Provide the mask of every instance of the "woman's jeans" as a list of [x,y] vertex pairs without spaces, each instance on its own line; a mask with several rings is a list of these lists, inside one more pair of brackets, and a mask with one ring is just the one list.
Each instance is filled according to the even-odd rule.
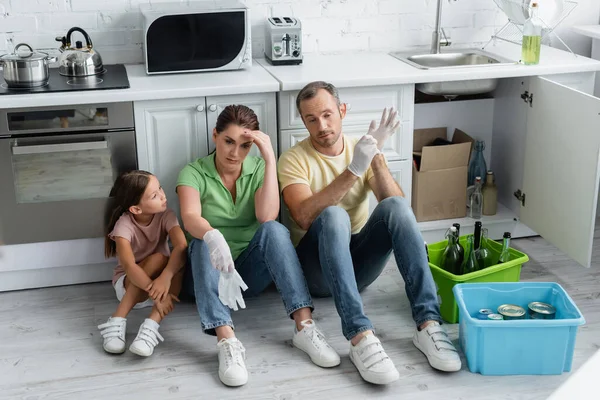
[[405,288],[412,310],[412,317],[418,326],[429,320],[441,321],[435,283],[428,265],[423,239],[412,210],[404,197],[391,197],[379,202],[366,224],[358,234],[352,234],[350,220],[347,212],[342,208],[335,206],[328,207],[315,219],[296,249],[312,294],[319,297],[332,296],[342,323],[343,334],[349,340],[362,331],[373,330],[373,325],[364,313],[360,292],[374,281],[382,272],[392,251],[399,270],[405,282]]
[[[286,312],[289,316],[299,309],[308,307],[312,310],[313,306],[305,278],[290,237],[289,231],[281,224],[275,221],[268,221],[261,225],[250,242],[246,250],[241,253],[235,261],[235,268],[249,288],[243,294],[245,298],[258,295],[274,282],[283,300]],[[190,296],[195,295],[197,309],[200,316],[202,329],[206,334],[215,335],[215,328],[222,326],[229,326],[234,327],[231,317],[230,309],[221,303],[218,296],[218,284],[220,272],[212,266],[207,245],[203,240],[195,239],[188,245],[188,265],[184,279],[183,291],[185,295]]]

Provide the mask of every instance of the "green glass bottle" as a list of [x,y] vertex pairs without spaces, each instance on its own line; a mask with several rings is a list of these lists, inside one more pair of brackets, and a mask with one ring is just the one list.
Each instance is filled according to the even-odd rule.
[[467,274],[471,272],[474,272],[480,269],[478,263],[475,252],[474,236],[470,234],[467,238],[467,256],[463,268],[463,274]]
[[506,262],[510,260],[510,251],[509,253],[511,235],[510,232],[505,232],[503,236],[503,245],[501,253],[499,257],[499,259],[498,263],[502,263]]

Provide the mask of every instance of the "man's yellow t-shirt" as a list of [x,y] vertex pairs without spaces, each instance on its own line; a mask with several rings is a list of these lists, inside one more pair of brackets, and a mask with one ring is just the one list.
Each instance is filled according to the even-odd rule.
[[[304,184],[309,186],[313,193],[318,193],[331,183],[334,179],[342,173],[352,161],[354,149],[358,139],[343,136],[344,144],[344,151],[339,156],[328,156],[320,153],[313,146],[309,137],[298,143],[280,156],[278,163],[278,174],[281,191],[293,184]],[[369,214],[368,193],[370,189],[367,181],[374,175],[370,166],[367,171],[354,185],[338,205],[348,212],[351,223],[352,233],[358,233],[367,222]],[[292,220],[290,230],[293,243],[296,247],[306,232],[302,229]]]

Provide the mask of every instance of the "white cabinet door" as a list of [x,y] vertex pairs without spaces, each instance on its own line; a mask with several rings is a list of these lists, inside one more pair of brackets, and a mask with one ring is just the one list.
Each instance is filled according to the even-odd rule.
[[204,97],[197,98],[148,101],[136,102],[134,106],[139,168],[147,170],[156,175],[164,189],[169,203],[169,207],[179,213],[178,199],[175,190],[176,182],[180,171],[186,164],[198,158],[208,154],[207,129]]
[[590,267],[594,231],[599,178],[600,122],[600,99],[587,95],[546,79],[537,77],[530,80],[530,91],[533,95],[533,101],[528,113],[523,184],[525,200],[520,213],[520,220],[582,265]]
[[[260,130],[270,136],[272,145],[277,158],[278,155],[276,99],[275,93],[260,93],[256,94],[206,97],[207,111],[207,119],[209,134],[209,152],[213,151],[215,147],[212,138],[212,131],[216,124],[217,117],[227,105],[236,104],[241,104],[250,108],[254,111],[258,118]],[[249,155],[259,156],[260,154],[256,146],[253,146]]]

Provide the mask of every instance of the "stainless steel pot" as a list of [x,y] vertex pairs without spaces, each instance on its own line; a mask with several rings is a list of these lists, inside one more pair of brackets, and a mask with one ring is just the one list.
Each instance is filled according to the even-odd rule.
[[[15,46],[13,54],[8,54],[0,56],[0,63],[3,67],[3,76],[6,83],[9,88],[29,88],[43,86],[48,83],[49,75],[49,64],[57,61],[57,57],[52,57],[45,53],[41,52],[35,52],[32,47],[25,43],[20,43]],[[23,47],[29,49],[28,53],[18,51]]]

